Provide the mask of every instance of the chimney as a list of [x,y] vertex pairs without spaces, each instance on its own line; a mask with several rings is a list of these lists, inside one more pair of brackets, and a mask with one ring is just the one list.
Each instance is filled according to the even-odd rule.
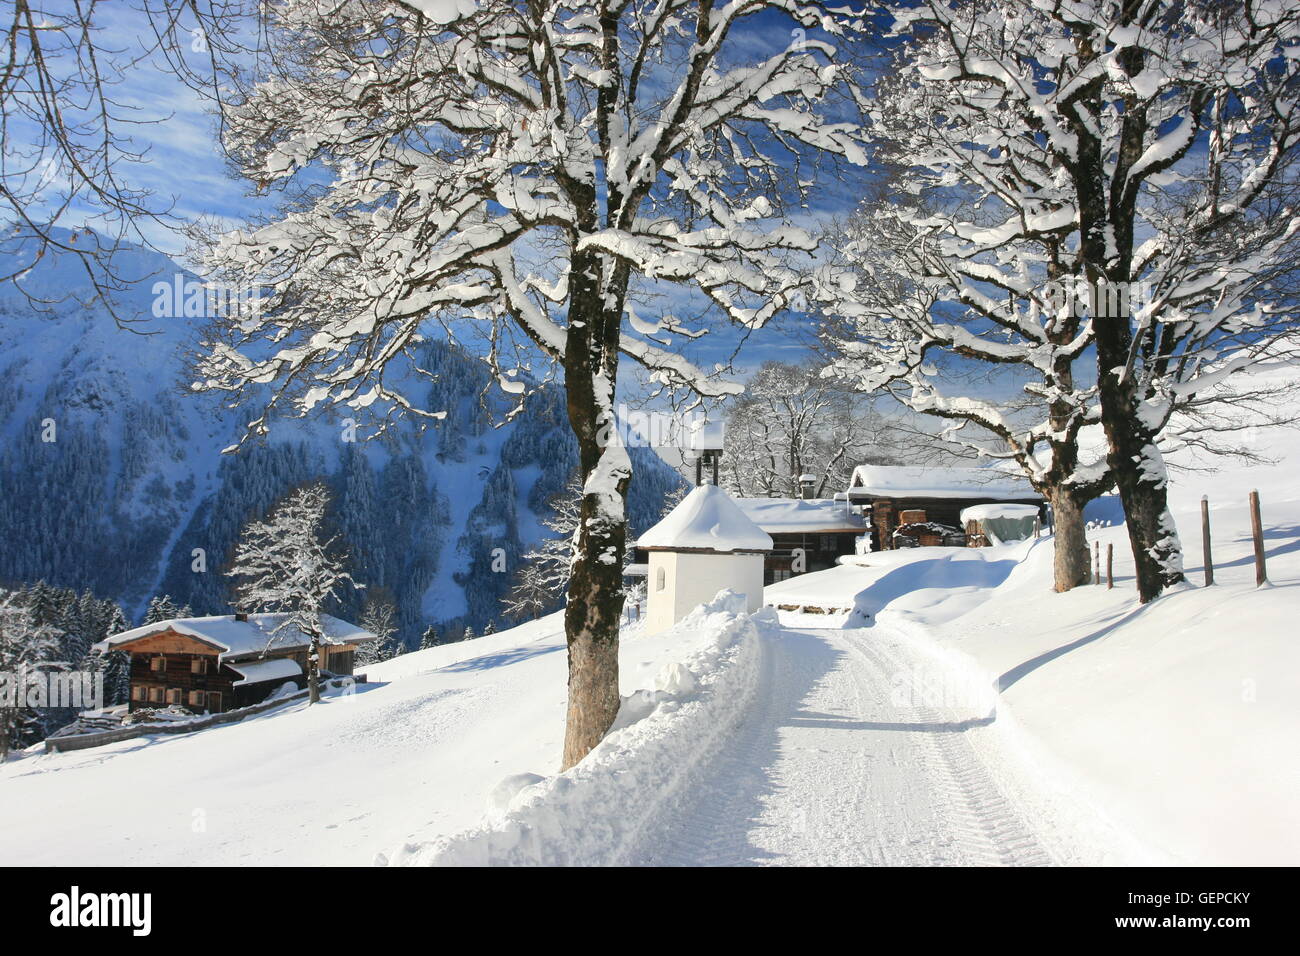
[[240,611],[236,611],[234,615],[234,620],[241,622],[247,622],[250,616],[245,612]]
[[805,500],[810,500],[814,499],[817,482],[817,476],[810,474],[803,474],[798,476],[797,480],[800,492],[800,497]]

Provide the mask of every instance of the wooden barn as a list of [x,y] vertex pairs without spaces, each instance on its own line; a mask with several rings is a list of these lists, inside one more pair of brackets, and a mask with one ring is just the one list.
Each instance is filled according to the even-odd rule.
[[1020,476],[989,468],[896,466],[859,466],[854,470],[849,487],[841,496],[847,504],[863,513],[871,528],[872,550],[891,550],[903,544],[953,545],[966,543],[962,511],[974,506],[996,504],[1024,504],[1042,508],[1043,498]]
[[867,531],[866,522],[861,514],[850,511],[845,502],[826,499],[758,498],[740,498],[735,500],[741,511],[773,540],[773,549],[767,555],[764,562],[765,584],[772,584],[802,573],[824,570],[835,566],[839,557],[855,553],[857,539]]
[[[285,616],[281,614],[236,614],[160,621],[114,635],[95,645],[97,652],[120,651],[130,654],[130,710],[179,704],[196,713],[218,713],[258,703],[287,682],[305,687],[310,637],[294,629],[273,633]],[[326,637],[321,649],[322,674],[353,675],[357,646],[376,638],[372,633],[326,614],[322,618]]]

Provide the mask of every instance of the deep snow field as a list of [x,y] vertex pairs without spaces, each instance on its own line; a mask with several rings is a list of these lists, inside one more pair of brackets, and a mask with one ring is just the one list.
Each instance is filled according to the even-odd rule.
[[[1295,864],[1300,861],[1300,653],[1300,510],[1300,435],[1273,431],[1266,439],[1277,464],[1174,473],[1174,506],[1187,555],[1188,582],[1145,609],[1137,605],[1123,527],[1100,527],[1090,536],[1115,548],[1117,583],[1052,594],[1050,538],[987,549],[919,549],[881,554],[768,588],[767,603],[854,607],[838,617],[767,610],[750,619],[724,598],[656,637],[627,629],[621,651],[624,710],[607,741],[576,769],[556,775],[563,730],[566,666],[559,614],[489,637],[407,655],[368,670],[374,683],[310,709],[303,702],[233,725],[184,736],[139,739],[75,753],[46,755],[37,746],[0,768],[0,859],[9,864],[904,863],[1120,863]],[[1270,584],[1255,589],[1246,496],[1253,487],[1262,493]],[[1201,588],[1199,499],[1211,498],[1217,585]]]
[[[767,588],[768,603],[855,607],[834,622],[888,628],[946,656],[956,672],[999,686],[998,724],[1040,778],[1084,801],[1146,846],[1151,862],[1295,865],[1300,857],[1300,677],[1300,434],[1277,430],[1263,433],[1264,453],[1277,463],[1248,466],[1220,460],[1216,474],[1193,469],[1215,462],[1177,455],[1170,498],[1183,542],[1188,582],[1143,609],[1137,602],[1127,535],[1122,524],[1097,527],[1088,538],[1099,543],[1104,571],[1107,544],[1114,545],[1115,587],[1087,586],[1063,595],[1051,592],[1051,538],[987,549],[915,549],[868,556],[855,563]],[[1261,493],[1269,584],[1256,589],[1248,500],[1252,488]],[[1205,589],[1201,553],[1200,496],[1209,497],[1216,584]],[[1114,517],[1115,509],[1104,500],[1089,512]],[[788,623],[809,622],[812,614],[781,614]]]

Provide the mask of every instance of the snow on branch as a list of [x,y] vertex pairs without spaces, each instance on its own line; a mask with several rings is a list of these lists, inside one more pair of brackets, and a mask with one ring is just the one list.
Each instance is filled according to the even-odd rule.
[[[781,221],[789,163],[803,151],[865,164],[862,129],[823,105],[833,95],[856,101],[856,74],[833,44],[865,29],[849,13],[793,0],[738,0],[720,7],[698,0],[631,0],[600,16],[586,3],[336,3],[325,21],[315,1],[288,0],[272,9],[266,69],[224,103],[225,148],[246,178],[285,193],[284,213],[263,226],[231,233],[206,244],[205,265],[212,277],[268,290],[258,306],[209,330],[195,363],[195,388],[220,391],[263,410],[249,425],[250,435],[266,430],[274,413],[301,415],[320,405],[430,413],[385,371],[409,354],[431,325],[511,325],[553,362],[568,361],[570,335],[626,322],[628,298],[665,282],[693,287],[713,303],[717,317],[756,329],[802,294],[816,239]],[[713,395],[729,391],[679,355],[680,324],[665,318],[651,334],[616,335],[612,351],[648,366],[663,381]],[[789,23],[788,42],[758,53],[749,22]],[[500,331],[487,331],[488,361],[495,370]]]

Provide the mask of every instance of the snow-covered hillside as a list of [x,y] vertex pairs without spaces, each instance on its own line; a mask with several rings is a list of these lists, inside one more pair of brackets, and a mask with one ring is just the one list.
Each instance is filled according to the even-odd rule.
[[[424,387],[430,407],[449,411],[446,419],[424,431],[407,422],[382,441],[355,443],[337,415],[284,423],[273,430],[271,443],[234,456],[220,454],[238,436],[242,419],[213,398],[186,391],[182,354],[203,320],[154,315],[176,299],[154,291],[189,278],[170,259],[143,249],[125,249],[113,258],[118,271],[134,280],[120,294],[119,312],[144,318],[132,331],[122,331],[84,289],[88,281],[72,257],[52,254],[33,266],[23,284],[52,303],[42,312],[10,285],[0,289],[0,497],[0,582],[46,582],[119,600],[133,620],[152,596],[165,592],[197,613],[225,612],[227,582],[220,573],[240,526],[297,483],[324,475],[335,489],[335,508],[356,578],[396,601],[402,633],[412,643],[430,623],[455,636],[468,624],[480,632],[489,621],[500,624],[500,599],[511,577],[492,561],[499,547],[505,553],[507,572],[540,537],[547,499],[561,488],[577,457],[556,390],[547,390],[520,415],[504,426],[505,396],[481,395],[489,379],[485,366],[440,340],[430,340],[419,362],[437,378]],[[647,448],[635,448],[629,512],[636,529],[657,521],[663,496],[681,480]],[[350,593],[339,613],[356,617],[364,595]],[[26,247],[9,242],[0,254],[21,260]],[[195,571],[196,548],[203,552],[202,570]]]
[[[37,747],[0,769],[0,853],[11,863],[372,863],[946,864],[1139,863],[1294,864],[1300,857],[1300,762],[1291,737],[1300,721],[1300,646],[1293,637],[1300,569],[1300,497],[1291,481],[1300,458],[1300,435],[1272,431],[1266,438],[1278,464],[1175,473],[1174,505],[1185,543],[1198,541],[1200,494],[1213,502],[1217,585],[1202,589],[1194,547],[1188,558],[1190,582],[1143,608],[1137,604],[1122,526],[1098,526],[1092,537],[1116,545],[1117,584],[1053,594],[1049,539],[976,550],[923,548],[878,555],[767,588],[768,604],[852,608],[842,615],[766,610],[750,619],[724,597],[659,636],[626,629],[621,652],[622,711],[611,735],[577,768],[557,774],[565,707],[566,649],[558,615],[478,640],[414,653],[370,669],[374,683],[312,709],[299,702],[247,721],[186,736],[135,740],[81,752],[45,755]],[[1262,494],[1271,584],[1255,589],[1245,503],[1252,487]],[[169,780],[140,800],[141,780]]]
[[[25,758],[0,766],[0,811],[8,822],[0,839],[0,854],[10,865],[47,863],[212,865],[261,864],[371,864],[379,852],[472,827],[489,807],[492,792],[507,776],[553,773],[559,760],[565,708],[566,659],[562,615],[556,614],[496,635],[413,653],[368,669],[373,681],[351,696],[331,696],[321,705],[293,704],[263,716],[186,737],[144,738],[68,754],[44,755],[35,747]],[[655,688],[656,674],[717,638],[707,629],[686,630],[649,638],[628,631],[621,653],[623,693]],[[140,800],[142,780],[167,782]]]
[[[855,608],[835,622],[873,627],[940,654],[947,664],[922,674],[900,674],[904,688],[929,679],[929,691],[987,685],[999,687],[998,723],[1031,772],[1102,813],[1124,832],[1139,835],[1154,860],[1206,864],[1293,864],[1300,859],[1300,754],[1292,739],[1300,720],[1300,650],[1294,623],[1300,604],[1300,493],[1294,477],[1300,464],[1300,432],[1274,430],[1258,434],[1255,447],[1277,463],[1246,466],[1230,461],[1210,462],[1185,451],[1175,457],[1171,500],[1186,552],[1188,582],[1145,608],[1137,603],[1128,541],[1123,525],[1098,526],[1090,534],[1105,561],[1107,545],[1114,546],[1116,587],[1087,586],[1066,594],[1052,593],[1051,539],[981,550],[919,549],[867,556],[859,563],[791,580],[766,589],[771,603]],[[1261,492],[1270,584],[1256,589],[1247,499],[1252,488]],[[1202,588],[1200,496],[1210,498],[1216,584]],[[788,623],[809,623],[811,614],[785,614]],[[1108,502],[1099,502],[1093,512],[1106,515]],[[1194,470],[1216,464],[1218,472]]]

